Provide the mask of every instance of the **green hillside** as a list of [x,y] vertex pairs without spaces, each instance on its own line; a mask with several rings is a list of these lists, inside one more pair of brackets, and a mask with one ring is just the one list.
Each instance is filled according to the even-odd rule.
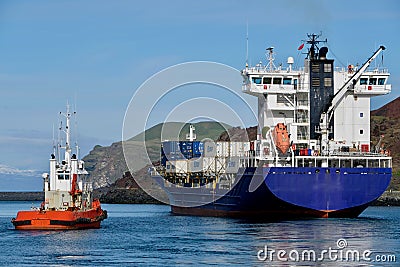
[[[128,141],[160,141],[162,132],[162,140],[186,140],[186,135],[189,131],[189,124],[180,122],[168,122],[163,124],[158,124],[148,129],[144,132],[137,135]],[[233,127],[225,123],[211,122],[200,122],[193,124],[196,129],[197,140],[201,140],[205,138],[209,138],[213,140],[217,139],[221,133]]]
[[[161,143],[161,140],[186,140],[186,135],[189,131],[189,124],[178,122],[168,122],[168,123],[156,125],[139,134],[125,142],[125,146],[132,152],[129,159],[133,168],[129,171],[135,172],[143,168],[148,165],[147,154],[152,162],[159,160]],[[94,188],[104,187],[113,183],[118,179],[122,177],[124,173],[128,170],[123,153],[122,142],[120,141],[106,147],[99,146],[95,146],[91,152],[82,159],[86,162],[86,167],[89,173],[89,179],[93,181]],[[193,124],[196,129],[197,140],[201,140],[208,138],[215,140],[226,130],[232,128],[229,125],[216,122],[201,122]],[[145,144],[146,149],[143,148]]]

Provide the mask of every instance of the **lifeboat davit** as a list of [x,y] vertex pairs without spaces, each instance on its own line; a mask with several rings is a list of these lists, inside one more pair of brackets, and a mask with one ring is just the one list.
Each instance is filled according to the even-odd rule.
[[288,150],[290,146],[290,140],[287,128],[284,123],[278,123],[275,127],[273,131],[273,136],[276,148],[283,154],[285,154]]

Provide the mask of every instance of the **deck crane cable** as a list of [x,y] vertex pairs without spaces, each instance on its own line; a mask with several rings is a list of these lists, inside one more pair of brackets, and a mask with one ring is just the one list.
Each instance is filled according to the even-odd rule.
[[330,46],[328,42],[326,42],[327,46],[328,47],[330,52],[334,57],[340,64],[342,67],[346,67],[347,65],[342,62],[339,58],[340,57],[337,57],[333,51],[333,50]]

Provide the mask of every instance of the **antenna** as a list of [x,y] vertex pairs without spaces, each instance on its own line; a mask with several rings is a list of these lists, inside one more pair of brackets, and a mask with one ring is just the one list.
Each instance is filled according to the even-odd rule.
[[56,157],[57,153],[56,148],[55,133],[55,126],[53,122],[52,131],[52,137],[53,149],[53,153]]
[[274,53],[273,51],[274,47],[270,46],[272,47],[267,48],[266,50],[268,51],[268,55],[267,60],[268,58],[267,70],[268,68],[270,72],[274,71],[275,67],[276,68],[273,62],[274,62]]
[[246,23],[246,69],[248,66],[248,52],[249,48],[248,35],[248,20]]

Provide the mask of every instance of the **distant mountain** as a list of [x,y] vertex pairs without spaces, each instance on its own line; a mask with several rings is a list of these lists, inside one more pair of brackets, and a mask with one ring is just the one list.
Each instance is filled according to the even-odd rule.
[[[159,124],[154,126],[126,141],[126,145],[132,147],[132,150],[137,152],[132,154],[130,160],[133,166],[130,171],[135,172],[139,171],[148,164],[146,152],[143,148],[144,139],[146,146],[147,152],[152,162],[158,161],[160,154],[161,140],[185,140],[186,135],[189,131],[189,124],[178,122],[167,122],[169,123]],[[111,146],[103,147],[98,145],[93,148],[88,155],[83,158],[86,164],[86,168],[90,174],[89,179],[93,181],[94,188],[99,188],[108,186],[112,184],[118,179],[122,177],[124,173],[128,170],[123,153],[122,142],[114,142]],[[201,140],[208,138],[215,140],[219,137],[222,132],[232,127],[224,123],[212,122],[200,122],[193,124],[196,129],[197,140]]]
[[396,99],[378,109],[371,112],[371,146],[374,150],[374,146],[378,143],[381,136],[383,135],[382,143],[381,147],[384,149],[389,150],[391,155],[393,158],[393,168],[395,173],[398,173],[400,170],[400,97]]
[[16,175],[23,176],[35,176],[40,175],[40,171],[36,170],[23,170],[15,168],[2,164],[0,164],[0,174]]
[[371,116],[382,116],[388,118],[396,118],[400,117],[400,97],[399,97],[394,100],[378,109],[373,111],[371,111]]

